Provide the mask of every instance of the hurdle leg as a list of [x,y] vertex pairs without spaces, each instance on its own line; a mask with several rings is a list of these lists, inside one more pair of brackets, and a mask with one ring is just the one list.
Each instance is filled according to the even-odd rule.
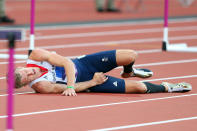
[[8,37],[9,43],[9,57],[8,72],[8,88],[7,95],[8,93],[7,100],[7,131],[13,131],[13,92],[15,83],[14,80],[14,53],[15,39],[15,35],[11,33],[11,35],[10,33]]
[[35,38],[34,33],[35,19],[35,0],[31,0],[31,12],[30,17],[31,15],[30,28],[30,43],[28,55],[32,54],[31,53],[33,49],[34,50],[35,39],[34,36]]

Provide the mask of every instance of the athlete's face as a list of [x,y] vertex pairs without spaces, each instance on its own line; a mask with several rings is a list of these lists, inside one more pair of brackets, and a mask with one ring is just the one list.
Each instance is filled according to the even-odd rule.
[[20,72],[21,76],[22,76],[21,81],[23,84],[27,84],[34,80],[38,77],[39,71],[37,68],[31,67],[27,67],[29,68],[21,68],[19,72]]

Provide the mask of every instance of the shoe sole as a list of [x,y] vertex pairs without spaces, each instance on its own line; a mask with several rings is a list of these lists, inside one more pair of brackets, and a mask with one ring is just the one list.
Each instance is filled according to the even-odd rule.
[[142,74],[135,74],[134,77],[147,78],[152,77],[153,76],[153,72],[152,74],[140,75]]
[[[153,72],[150,70],[149,69],[136,69],[136,71],[135,70],[133,76],[136,76],[136,77],[147,78],[153,76]],[[140,73],[141,71],[145,71],[143,73]],[[139,73],[138,73],[139,72]]]

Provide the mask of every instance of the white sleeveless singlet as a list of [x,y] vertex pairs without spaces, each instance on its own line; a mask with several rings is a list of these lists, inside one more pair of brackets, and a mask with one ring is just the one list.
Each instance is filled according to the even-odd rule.
[[[36,61],[29,59],[28,58],[26,67],[37,67],[44,71],[45,71],[39,78],[33,81],[28,85],[31,87],[36,83],[42,81],[49,81],[53,83],[62,83],[66,84],[67,82],[67,78],[65,77],[61,77],[56,73],[64,73],[64,71],[62,70],[58,70],[58,72],[56,71],[56,67],[45,61]],[[76,73],[77,75],[77,71],[75,67],[75,75]],[[74,76],[78,77],[76,75]]]

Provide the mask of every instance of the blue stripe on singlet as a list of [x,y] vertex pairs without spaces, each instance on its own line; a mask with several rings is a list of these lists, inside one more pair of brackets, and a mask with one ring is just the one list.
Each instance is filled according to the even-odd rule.
[[[65,73],[64,67],[60,67],[56,66],[55,68],[56,76],[57,77],[63,80],[64,80],[66,76]],[[56,83],[65,84],[67,83],[61,81],[57,81]]]

